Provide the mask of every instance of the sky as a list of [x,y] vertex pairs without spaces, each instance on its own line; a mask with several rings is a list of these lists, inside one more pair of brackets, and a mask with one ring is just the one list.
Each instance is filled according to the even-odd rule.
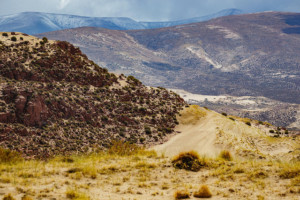
[[31,11],[52,13],[69,14],[96,17],[128,17],[138,21],[168,21],[202,16],[214,13],[224,9],[234,8],[243,10],[245,12],[249,13],[267,11],[279,11],[300,12],[300,0],[0,0],[0,15],[16,14],[15,13]]

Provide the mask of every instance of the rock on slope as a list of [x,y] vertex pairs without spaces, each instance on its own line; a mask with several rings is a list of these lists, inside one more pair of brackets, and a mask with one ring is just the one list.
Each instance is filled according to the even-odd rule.
[[125,140],[141,144],[145,144],[162,142],[167,134],[171,133],[177,122],[176,114],[186,104],[178,95],[161,88],[149,88],[133,77],[117,76],[100,67],[90,60],[77,48],[67,42],[42,40],[25,34],[11,32],[13,33],[0,33],[0,136],[1,146],[19,151],[29,156],[45,156],[75,152],[86,152],[94,149],[106,147],[113,140]]

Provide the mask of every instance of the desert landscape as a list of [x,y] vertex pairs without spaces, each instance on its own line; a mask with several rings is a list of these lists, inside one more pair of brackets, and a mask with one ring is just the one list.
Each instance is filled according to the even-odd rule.
[[[0,194],[2,198],[21,199],[139,199],[195,199],[199,198],[224,199],[299,199],[300,187],[300,154],[299,137],[288,136],[272,137],[267,131],[272,128],[264,125],[255,125],[255,121],[250,121],[252,126],[245,124],[244,119],[234,119],[197,106],[191,106],[181,111],[179,118],[180,123],[176,129],[177,134],[166,143],[147,149],[128,143],[116,142],[106,151],[102,151],[86,155],[59,156],[45,161],[37,160],[23,160],[15,154],[9,153],[6,160],[1,156]],[[193,171],[178,168],[173,162],[177,155],[186,152],[199,154],[200,168]],[[203,137],[208,142],[203,144]]]
[[[145,2],[138,0],[95,1],[91,0],[83,1],[64,0],[43,2],[34,0],[26,1],[15,0],[1,3],[0,14],[0,200],[167,200],[190,199],[239,200],[300,200],[300,78],[299,74],[300,4],[287,1],[283,4],[252,0],[248,3],[233,0],[219,1],[197,0],[183,1],[170,0]],[[233,3],[238,8],[228,8],[227,2]],[[154,17],[147,21],[147,17]]]

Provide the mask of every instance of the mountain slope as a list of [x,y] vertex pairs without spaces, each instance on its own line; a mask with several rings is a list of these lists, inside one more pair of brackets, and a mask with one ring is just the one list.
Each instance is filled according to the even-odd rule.
[[13,33],[0,33],[0,117],[0,143],[1,147],[17,150],[28,156],[46,157],[55,154],[65,154],[77,152],[86,152],[107,147],[114,140],[125,140],[136,143],[143,144],[159,143],[165,140],[167,134],[171,134],[177,122],[176,115],[185,103],[178,95],[161,88],[149,88],[133,77],[117,76],[108,72],[91,61],[77,48],[66,42],[60,42],[43,40],[24,34],[11,32]]
[[215,95],[226,94],[240,96],[263,96],[277,100],[294,103],[300,103],[299,72],[300,60],[298,56],[300,49],[300,36],[291,32],[296,31],[299,25],[290,25],[290,20],[300,19],[300,14],[267,12],[266,13],[231,16],[220,18],[206,22],[184,25],[168,28],[149,30],[116,31],[97,28],[81,28],[47,33],[39,35],[56,39],[69,41],[78,46],[93,60],[111,70],[135,75],[149,85],[161,85],[171,88],[181,88],[193,93]]
[[[300,35],[296,33],[299,28],[300,14],[294,13],[265,12],[255,14],[228,16],[204,22],[152,30],[138,30],[124,31],[106,30],[98,28],[82,28],[46,33],[39,36],[46,36],[50,38],[69,41],[78,46],[95,62],[115,72],[136,76],[146,84],[154,86],[160,85],[164,87],[182,89],[194,94],[266,97],[278,101],[295,104],[300,104],[300,72],[299,68],[300,64],[299,54],[300,50]],[[278,109],[279,113],[271,116],[262,113],[260,120],[267,120],[276,121],[276,115],[281,115]],[[295,122],[298,109],[293,109],[288,123]],[[285,124],[277,123],[278,127]]]
[[177,25],[203,21],[218,17],[230,15],[241,14],[242,11],[235,9],[227,9],[211,15],[189,19],[176,21],[166,22],[138,22],[133,20],[129,18],[115,17],[87,17],[71,15],[61,14],[55,14],[35,12],[25,12],[17,14],[12,15],[0,16],[0,31],[14,31],[21,32],[29,34],[35,34],[65,29],[81,27],[87,26],[92,27],[100,27],[108,29],[117,30],[145,29],[165,27],[173,26]]

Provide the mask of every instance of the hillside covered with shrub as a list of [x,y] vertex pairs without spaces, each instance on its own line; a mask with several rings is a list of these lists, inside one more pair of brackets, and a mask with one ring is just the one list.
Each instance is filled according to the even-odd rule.
[[186,103],[178,95],[163,88],[148,88],[132,76],[117,75],[110,73],[105,69],[100,67],[92,61],[77,48],[67,42],[57,41],[50,41],[46,38],[40,39],[21,33],[8,32],[10,33],[0,33],[0,143],[1,147],[18,151],[27,156],[47,157],[56,154],[65,154],[77,152],[87,152],[97,149],[103,149],[109,146],[113,140],[123,140],[140,144],[160,143],[165,140],[167,134],[171,134],[177,122],[176,115]]

